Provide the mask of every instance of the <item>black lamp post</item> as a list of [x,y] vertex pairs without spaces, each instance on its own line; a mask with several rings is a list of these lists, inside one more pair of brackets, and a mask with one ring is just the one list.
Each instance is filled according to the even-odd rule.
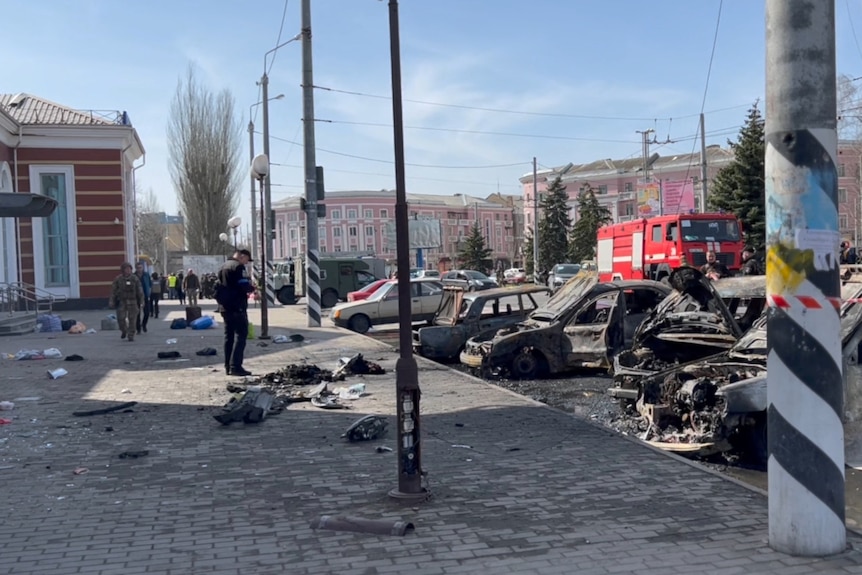
[[[266,213],[266,209],[261,209],[260,216],[261,243],[260,256],[260,267],[261,309],[261,333],[258,339],[269,339],[268,330],[268,306],[266,289],[267,283],[267,243],[264,236],[266,230],[265,221]],[[251,169],[260,186],[260,196],[261,200],[260,205],[264,207],[265,191],[265,182],[269,173],[270,166],[267,154],[259,154],[253,160]]]

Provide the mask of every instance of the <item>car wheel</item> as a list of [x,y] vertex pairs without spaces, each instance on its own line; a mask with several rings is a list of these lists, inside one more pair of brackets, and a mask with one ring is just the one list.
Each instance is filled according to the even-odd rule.
[[511,363],[510,372],[513,378],[518,379],[535,379],[539,373],[540,367],[540,356],[534,351],[525,349],[515,356]]
[[293,305],[297,303],[297,299],[289,293],[287,289],[282,289],[277,292],[276,296],[279,302],[284,305]]
[[364,334],[368,332],[371,326],[370,320],[367,315],[362,314],[358,314],[350,318],[348,326],[351,330],[361,334]]
[[321,306],[324,308],[330,308],[335,306],[338,302],[338,295],[336,291],[332,289],[326,289],[321,296]]

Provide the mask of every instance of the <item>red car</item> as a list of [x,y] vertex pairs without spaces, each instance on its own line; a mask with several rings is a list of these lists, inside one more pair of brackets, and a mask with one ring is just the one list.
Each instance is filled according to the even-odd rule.
[[364,300],[371,296],[378,289],[390,280],[386,279],[380,279],[367,285],[361,289],[353,292],[349,292],[347,296],[347,301],[351,302]]

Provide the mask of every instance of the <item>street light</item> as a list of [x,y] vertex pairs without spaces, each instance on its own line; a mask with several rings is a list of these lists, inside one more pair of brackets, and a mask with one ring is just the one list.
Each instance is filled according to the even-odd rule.
[[228,239],[228,235],[224,232],[223,232],[219,234],[219,238],[223,243],[223,249],[225,260],[227,259],[226,249]]
[[[251,248],[252,258],[253,260],[257,252],[256,247],[256,242],[259,241],[257,230],[256,207],[255,176],[252,174],[250,180],[251,213],[252,231],[252,237]],[[264,102],[261,100],[249,106],[249,122],[248,126],[249,138],[249,161],[252,162],[254,158],[254,126],[252,110]],[[279,100],[285,98],[283,93],[268,100]]]
[[[262,241],[260,252],[260,276],[262,292],[261,303],[261,330],[260,339],[269,339],[268,330],[268,304],[266,295],[267,283],[267,243]],[[251,170],[252,174],[259,182],[261,198],[261,206],[264,206],[264,182],[268,180],[270,169],[268,157],[265,153],[254,157],[251,166]],[[264,214],[265,210],[261,210],[261,230],[265,230]]]
[[227,225],[232,229],[233,235],[233,240],[234,249],[238,249],[237,238],[237,228],[241,225],[242,221],[239,216],[234,216],[228,220]]

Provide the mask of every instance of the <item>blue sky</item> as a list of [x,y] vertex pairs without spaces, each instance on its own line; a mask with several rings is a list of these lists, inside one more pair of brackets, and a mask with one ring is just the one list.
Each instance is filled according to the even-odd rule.
[[[485,195],[495,192],[519,193],[518,177],[529,171],[533,155],[542,167],[640,155],[640,130],[656,129],[655,139],[674,142],[652,148],[662,154],[692,152],[720,0],[401,0],[400,6],[405,132],[408,192]],[[15,26],[5,26],[0,41],[5,53],[2,91],[31,93],[78,109],[127,110],[147,149],[146,166],[138,172],[142,186],[154,190],[164,210],[176,212],[176,202],[167,168],[166,122],[178,80],[190,63],[196,64],[200,79],[215,91],[227,87],[234,94],[246,144],[249,107],[257,101],[264,53],[275,45],[285,4],[283,0],[214,0],[150,1],[135,6],[110,0],[73,0],[42,2],[4,1],[5,13],[15,15]],[[317,163],[325,167],[328,190],[394,188],[387,1],[370,0],[312,0],[314,79],[318,86],[368,95],[364,96],[319,90],[315,94]],[[707,143],[722,143],[735,136],[749,106],[764,94],[764,1],[724,0],[714,61],[705,103]],[[281,165],[273,167],[274,201],[302,191],[302,148],[287,141],[301,141],[301,44],[296,41],[279,50],[270,72],[270,96],[284,93],[285,99],[271,103],[271,161]],[[854,77],[862,75],[862,51],[853,36],[853,26],[862,34],[862,0],[837,0],[838,71]],[[282,42],[300,31],[300,0],[288,0]],[[243,186],[241,215],[248,214],[248,190]]]

